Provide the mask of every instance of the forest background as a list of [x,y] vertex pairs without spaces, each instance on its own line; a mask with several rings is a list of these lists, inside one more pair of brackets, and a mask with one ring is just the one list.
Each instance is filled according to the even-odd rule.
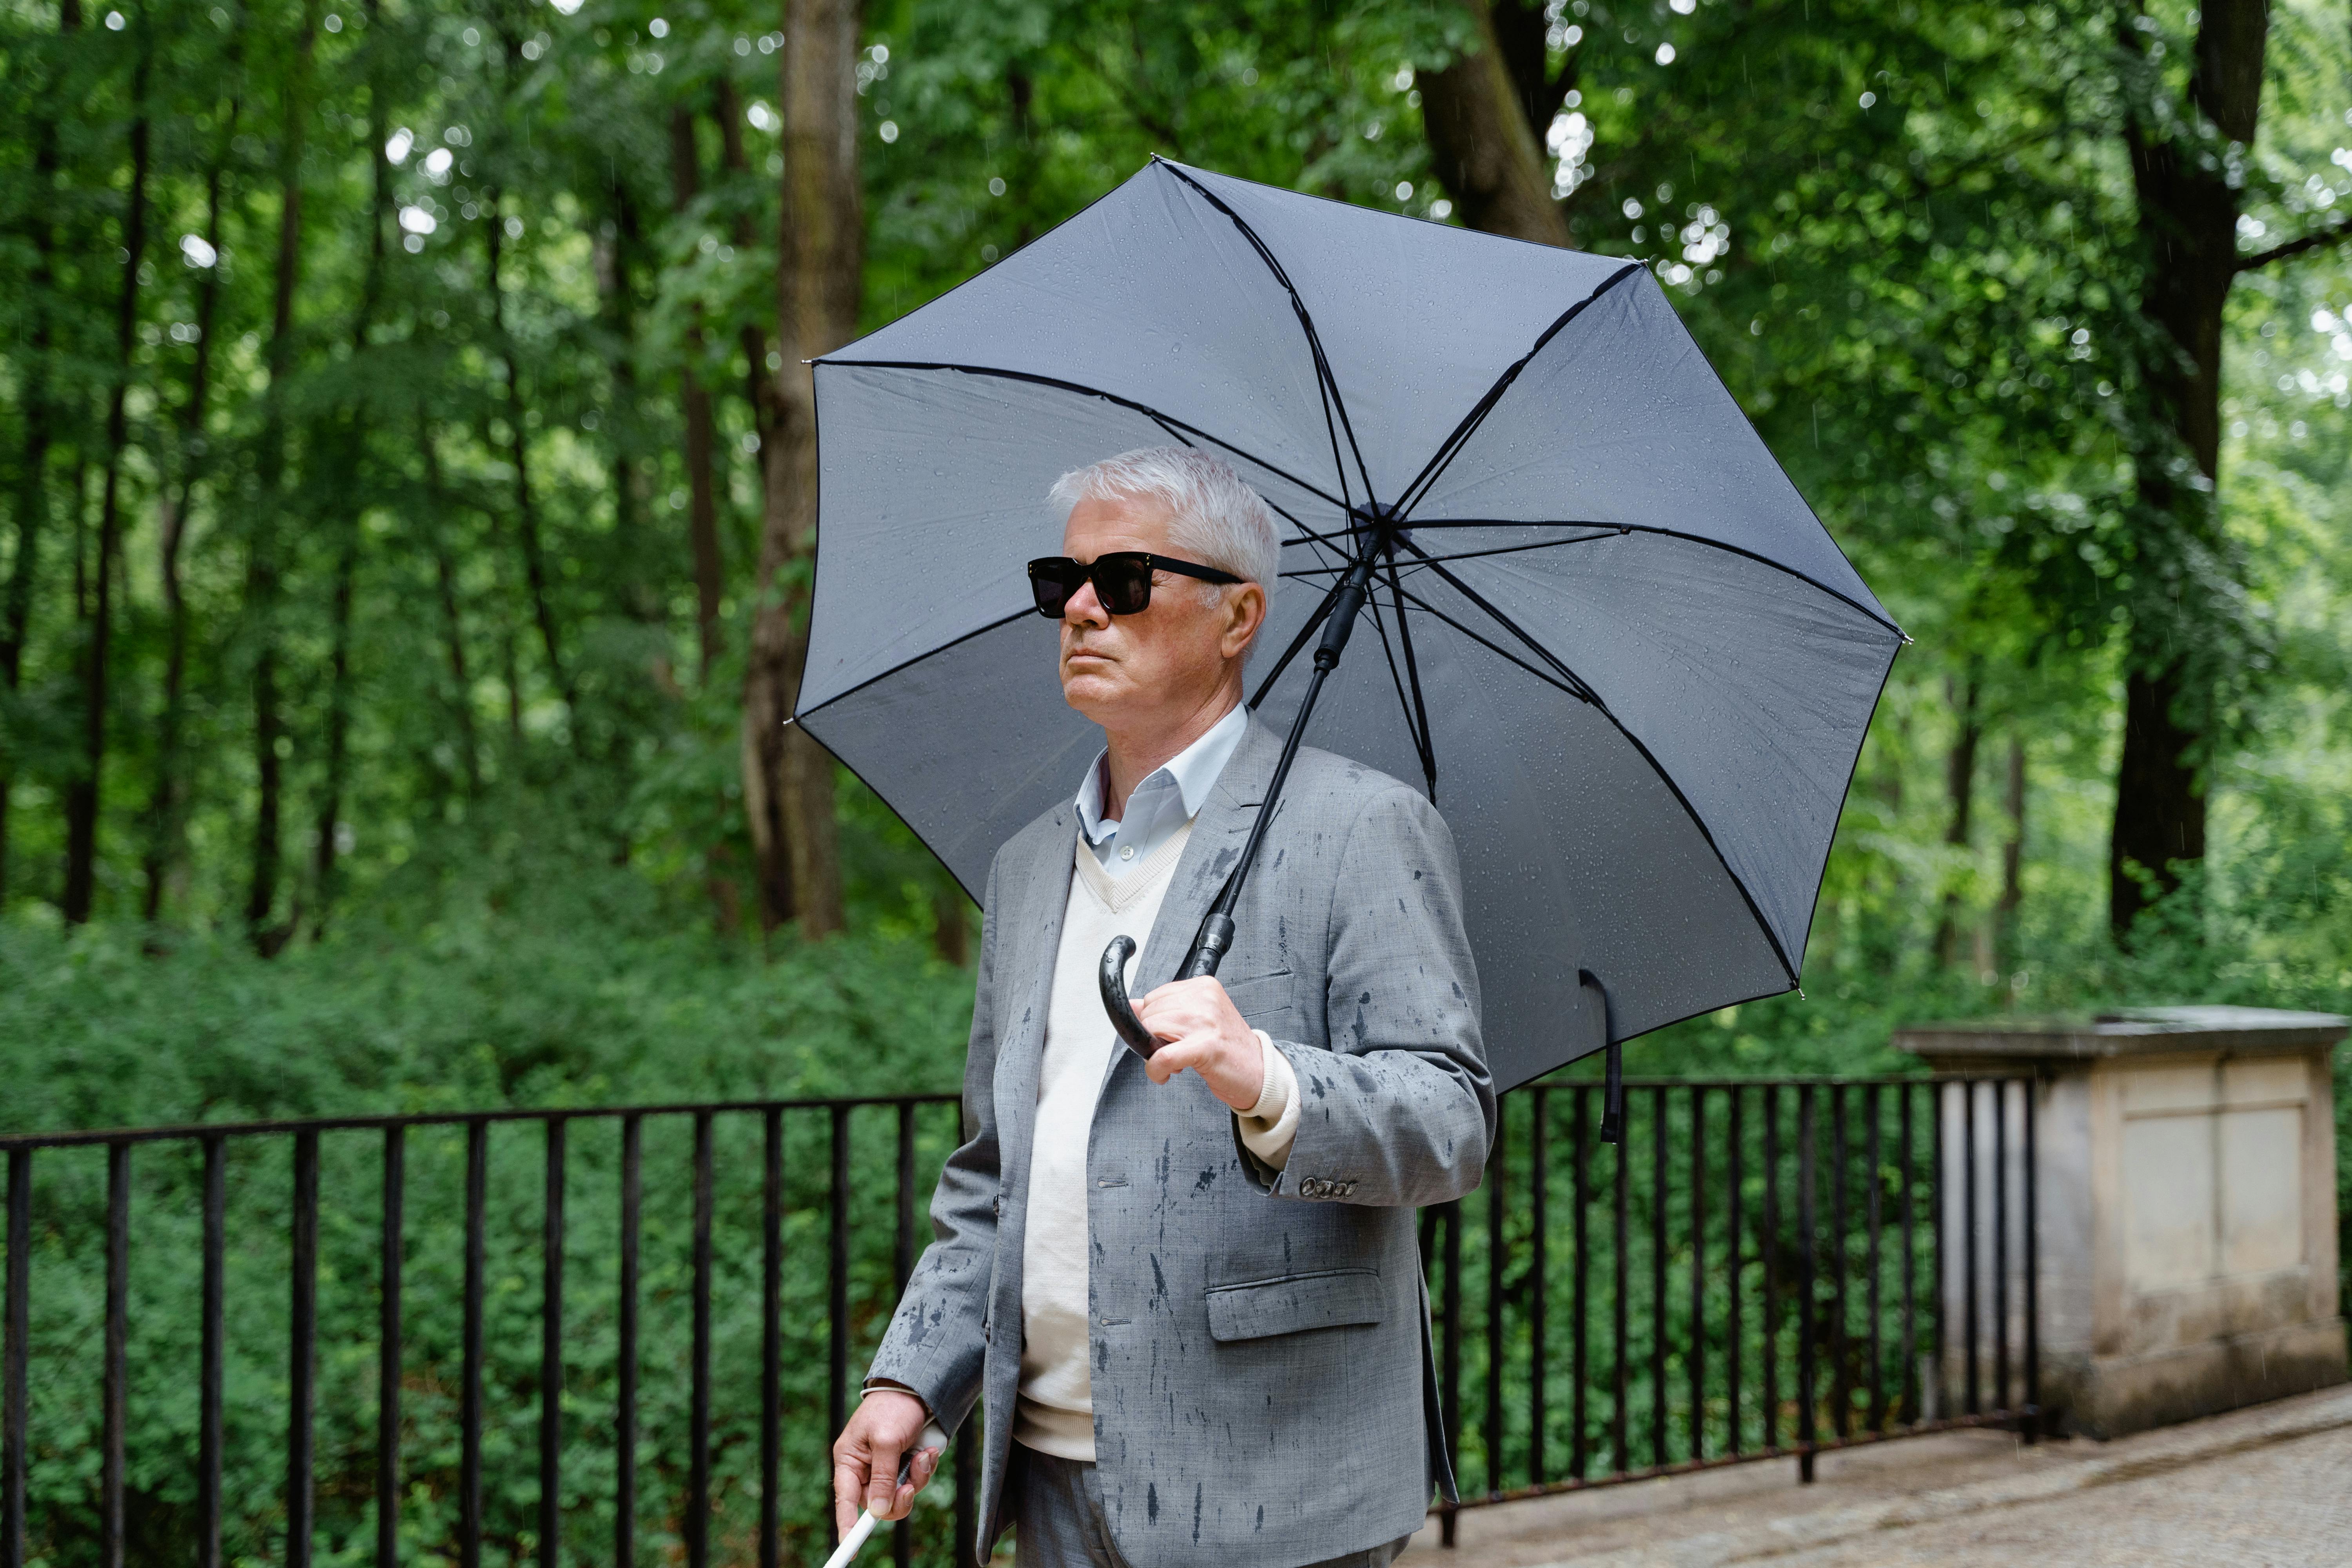
[[1898,661],[1852,788],[1807,954],[1805,993],[1721,1013],[1643,1043],[1635,1070],[1883,1068],[1890,1025],[1927,1016],[2186,1000],[2352,1006],[2352,8],[2329,3],[1916,5],[1904,0],[1481,0],[855,1],[608,0],[10,0],[0,7],[0,1058],[9,1129],[386,1109],[953,1087],[977,912],[879,801],[784,741],[811,552],[805,357],[935,298],[1131,174],[1152,153],[1387,210],[1646,259],[1772,448],[1916,644]]
[[[884,805],[787,732],[813,548],[807,358],[931,300],[1110,189],[1154,153],[1420,218],[1644,259],[1798,486],[1911,636],[1859,760],[1796,994],[1688,1021],[1634,1047],[1634,1072],[1885,1071],[1891,1027],[1925,1018],[2183,1001],[2352,1008],[2352,6],[2340,0],[0,0],[0,1129],[953,1089],[961,1073],[977,911]],[[36,1554],[96,1562],[104,1162],[43,1155],[32,1343]],[[161,1561],[192,1528],[191,1165],[142,1153],[131,1285],[131,1558]],[[274,1561],[283,1544],[287,1176],[281,1150],[255,1147],[235,1172],[227,1526],[239,1560]],[[326,1193],[320,1560],[364,1556],[372,1467],[373,1152],[331,1142]],[[458,1142],[417,1136],[412,1206],[407,1539],[446,1542],[455,1516]],[[502,1133],[493,1163],[491,1519],[499,1561],[537,1552],[525,1436],[537,1397],[538,1142]],[[683,1485],[685,1144],[649,1134],[646,1474]],[[565,1520],[577,1554],[610,1539],[608,1251],[579,1244]],[[823,1554],[823,1279],[791,1272],[789,1556]],[[743,1546],[754,1413],[730,1380],[719,1450],[731,1551]],[[756,1355],[751,1247],[722,1246],[721,1365]],[[612,1150],[583,1133],[572,1167],[583,1228],[602,1237]],[[815,1141],[794,1131],[794,1247],[823,1212]],[[724,1143],[724,1214],[757,1216],[754,1151]],[[861,1335],[888,1309],[889,1258],[877,1252],[856,1287]]]

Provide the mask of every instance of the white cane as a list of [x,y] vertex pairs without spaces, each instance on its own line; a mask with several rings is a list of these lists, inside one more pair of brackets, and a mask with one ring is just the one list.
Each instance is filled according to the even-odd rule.
[[[824,1568],[847,1568],[880,1522],[870,1510],[862,1510],[859,1518],[824,1564]],[[916,1444],[903,1455],[897,1483],[903,1487],[911,1478],[915,1454],[925,1447],[944,1451],[948,1438],[936,1423],[927,1423]]]

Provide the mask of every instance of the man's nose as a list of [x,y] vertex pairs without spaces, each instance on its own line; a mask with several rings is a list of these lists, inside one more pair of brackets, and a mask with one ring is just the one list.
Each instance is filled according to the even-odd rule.
[[1111,618],[1101,604],[1092,581],[1083,581],[1065,603],[1064,620],[1080,629],[1107,627]]

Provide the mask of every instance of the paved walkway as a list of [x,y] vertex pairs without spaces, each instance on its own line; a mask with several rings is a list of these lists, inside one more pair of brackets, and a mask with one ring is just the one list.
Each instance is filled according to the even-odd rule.
[[1820,1457],[1814,1487],[1794,1485],[1794,1461],[1776,1461],[1465,1512],[1455,1551],[1438,1550],[1433,1525],[1416,1540],[1401,1568],[1691,1568],[1766,1562],[1792,1568],[1961,1568],[2032,1561],[2079,1568],[2166,1565],[2339,1568],[2352,1562],[2352,1387],[2326,1392],[2104,1444],[2079,1439],[2026,1447],[2006,1433],[1948,1433]]

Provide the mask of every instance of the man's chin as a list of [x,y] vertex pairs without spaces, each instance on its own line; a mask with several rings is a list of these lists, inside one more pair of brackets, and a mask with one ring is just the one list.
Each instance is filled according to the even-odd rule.
[[1062,684],[1066,704],[1089,719],[1100,723],[1103,715],[1120,706],[1120,683],[1105,674],[1079,673],[1066,676]]

